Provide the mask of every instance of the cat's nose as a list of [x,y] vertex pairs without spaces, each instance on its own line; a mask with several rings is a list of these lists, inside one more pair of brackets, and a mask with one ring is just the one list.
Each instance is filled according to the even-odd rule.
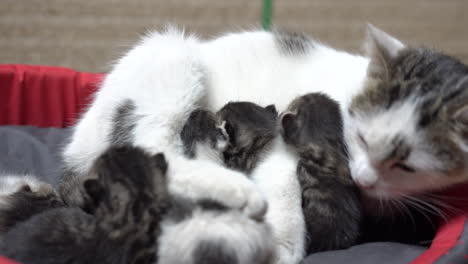
[[356,179],[355,182],[357,186],[361,189],[366,190],[373,189],[371,188],[375,187],[376,181],[365,179]]

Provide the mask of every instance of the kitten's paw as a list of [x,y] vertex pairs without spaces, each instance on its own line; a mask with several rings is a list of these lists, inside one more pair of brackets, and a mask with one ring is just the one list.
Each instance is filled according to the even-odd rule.
[[52,194],[56,196],[56,191],[51,185],[36,178],[32,176],[26,175],[2,175],[0,178],[0,196],[6,196],[21,192],[24,193],[29,193],[38,196],[48,196]]

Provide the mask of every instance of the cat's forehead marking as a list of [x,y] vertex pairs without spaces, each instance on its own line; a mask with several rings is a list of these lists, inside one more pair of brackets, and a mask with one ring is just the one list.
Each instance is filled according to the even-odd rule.
[[389,155],[396,154],[407,155],[411,150],[411,142],[418,136],[416,128],[417,116],[417,108],[414,100],[409,100],[396,105],[387,110],[380,110],[376,111],[372,114],[354,116],[357,122],[357,129],[364,137],[368,144],[372,149],[375,159],[380,160],[384,160],[389,158]]
[[313,41],[306,35],[302,33],[292,32],[275,32],[274,35],[276,45],[280,52],[285,55],[303,55],[307,53],[314,45]]

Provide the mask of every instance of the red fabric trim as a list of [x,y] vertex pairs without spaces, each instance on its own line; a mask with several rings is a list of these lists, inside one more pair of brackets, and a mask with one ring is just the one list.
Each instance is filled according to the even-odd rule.
[[456,218],[449,220],[449,222],[440,227],[437,233],[436,237],[433,241],[429,249],[427,250],[410,264],[428,264],[434,262],[448,252],[452,248],[457,244],[458,240],[462,233],[468,216],[464,216],[457,216]]
[[66,127],[72,125],[75,121],[78,115],[89,102],[90,96],[96,89],[102,79],[102,74],[90,73],[82,73],[67,68],[47,66],[17,65],[0,65],[0,125],[31,125],[41,127]]
[[1,256],[0,257],[0,264],[19,264],[18,262],[14,262],[14,261],[8,259]]
[[[427,250],[412,262],[410,264],[427,264],[435,262],[457,244],[460,237],[468,220],[468,202],[459,198],[467,197],[468,184],[464,184],[455,187],[442,193],[445,197],[449,197],[444,202],[457,209],[457,214],[450,212],[445,212],[449,217],[449,221],[441,225],[429,249]],[[451,196],[455,199],[450,200]]]

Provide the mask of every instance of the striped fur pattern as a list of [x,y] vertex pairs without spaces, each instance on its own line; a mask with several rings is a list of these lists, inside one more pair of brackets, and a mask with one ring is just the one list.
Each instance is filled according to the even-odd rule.
[[468,169],[466,165],[468,147],[468,67],[456,59],[432,49],[407,47],[399,41],[375,28],[370,28],[369,53],[372,59],[368,70],[369,76],[362,92],[354,98],[349,108],[348,144],[351,154],[351,170],[355,181],[364,188],[367,194],[376,197],[391,199],[448,186],[468,179]]
[[92,169],[92,175],[82,183],[87,195],[86,200],[88,213],[77,207],[63,206],[56,208],[51,208],[35,215],[24,221],[18,223],[0,237],[0,252],[6,256],[23,263],[39,264],[70,263],[106,263],[111,264],[126,263],[155,263],[157,256],[157,237],[160,231],[160,224],[161,218],[168,206],[168,198],[166,178],[167,164],[163,155],[149,156],[140,149],[129,147],[118,147],[110,149],[98,159]]
[[[265,216],[261,215],[258,221],[264,221],[270,225],[276,242],[276,251],[281,253],[276,256],[275,263],[295,263],[303,257],[304,247],[304,223],[300,205],[299,184],[295,176],[294,170],[297,162],[285,147],[283,140],[279,137],[277,118],[278,114],[275,107],[271,105],[264,107],[248,102],[231,102],[222,107],[216,114],[203,110],[196,110],[190,117],[181,134],[182,141],[192,143],[188,146],[197,145],[197,150],[201,150],[205,153],[212,151],[212,156],[221,157],[224,165],[232,169],[242,172],[256,184],[265,195],[268,202],[269,208]],[[221,145],[225,147],[215,147]],[[275,165],[279,167],[275,170]]]
[[19,223],[27,220],[33,216],[53,208],[61,207],[64,205],[58,194],[50,184],[43,182],[30,175],[13,175],[9,174],[0,176],[0,236],[12,228]]
[[343,126],[339,105],[326,95],[318,93],[312,93],[299,97],[293,101],[287,111],[281,117],[281,130],[283,138],[299,157],[297,168],[297,176],[301,185],[302,201],[302,207],[306,225],[306,240],[307,254],[319,251],[342,249],[356,244],[360,234],[362,212],[358,188],[354,184],[350,175],[346,150],[343,134]]

